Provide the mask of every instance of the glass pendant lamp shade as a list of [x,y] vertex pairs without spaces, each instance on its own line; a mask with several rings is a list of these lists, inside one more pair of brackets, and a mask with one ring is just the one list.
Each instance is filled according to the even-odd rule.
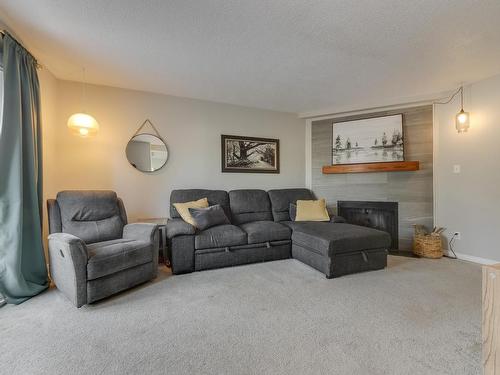
[[68,128],[74,133],[80,136],[85,137],[93,135],[99,131],[99,125],[95,118],[87,114],[83,113],[76,113],[69,117],[67,124]]
[[456,130],[460,133],[466,132],[469,128],[470,124],[470,116],[469,112],[465,112],[463,108],[464,107],[464,103],[463,86],[460,87],[461,101],[461,110],[456,116],[455,120]]
[[470,118],[469,113],[464,111],[462,107],[460,112],[456,115],[456,130],[460,133],[465,132],[469,129],[470,125]]

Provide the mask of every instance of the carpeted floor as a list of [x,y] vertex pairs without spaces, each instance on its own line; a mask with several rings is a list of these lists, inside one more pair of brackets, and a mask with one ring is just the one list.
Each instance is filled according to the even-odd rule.
[[52,374],[363,374],[480,374],[481,269],[479,265],[446,259],[434,261],[390,256],[388,269],[328,280],[318,272],[295,260],[289,260],[173,276],[164,268],[158,280],[96,304],[76,309],[56,290],[52,289],[18,306],[9,305],[0,309],[0,374]]

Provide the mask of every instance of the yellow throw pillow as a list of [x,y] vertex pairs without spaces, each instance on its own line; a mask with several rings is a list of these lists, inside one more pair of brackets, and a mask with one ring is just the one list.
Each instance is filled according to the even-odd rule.
[[329,221],[330,219],[326,206],[325,198],[319,200],[297,200],[296,206],[297,204],[296,216],[295,221]]
[[208,200],[207,198],[203,198],[196,201],[192,201],[183,203],[175,203],[173,204],[179,214],[184,221],[194,226],[195,226],[195,224],[193,219],[189,211],[189,208],[207,208],[208,206]]

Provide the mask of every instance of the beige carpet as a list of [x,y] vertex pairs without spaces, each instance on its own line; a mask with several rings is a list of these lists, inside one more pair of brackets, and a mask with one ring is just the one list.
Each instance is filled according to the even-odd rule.
[[479,374],[480,370],[481,271],[478,265],[446,259],[433,261],[390,256],[389,267],[385,270],[354,275],[328,280],[318,272],[295,260],[289,260],[174,276],[165,269],[157,280],[97,304],[76,309],[56,290],[52,289],[18,306],[9,305],[0,309],[0,374],[19,374],[288,374]]

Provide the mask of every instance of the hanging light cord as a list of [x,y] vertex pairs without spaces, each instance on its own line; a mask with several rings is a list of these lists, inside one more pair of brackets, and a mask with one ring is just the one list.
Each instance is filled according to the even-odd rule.
[[82,68],[83,72],[83,76],[82,91],[82,108],[84,113],[86,113],[86,71],[85,67]]
[[463,86],[461,86],[457,91],[453,93],[449,99],[447,101],[443,102],[434,101],[433,104],[437,104],[444,105],[450,103],[458,94],[459,92],[461,95],[461,105],[463,109]]

